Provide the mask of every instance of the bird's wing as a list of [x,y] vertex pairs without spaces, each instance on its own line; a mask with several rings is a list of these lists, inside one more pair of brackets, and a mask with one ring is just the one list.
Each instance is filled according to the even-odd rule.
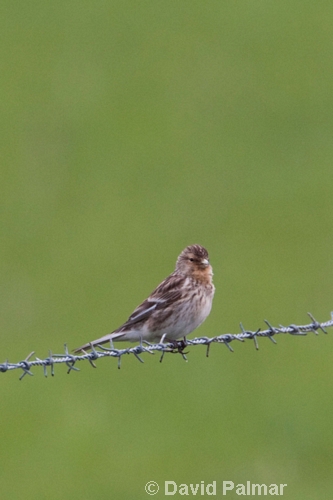
[[149,297],[136,308],[126,322],[118,329],[115,332],[121,331],[131,326],[148,318],[156,310],[166,308],[174,302],[180,300],[183,294],[183,286],[186,278],[184,275],[172,273],[153,291]]
[[75,350],[74,352],[79,352],[82,350],[90,349],[92,344],[93,346],[106,343],[112,339],[120,340],[125,335],[126,331],[136,324],[148,318],[156,310],[166,308],[173,304],[176,301],[181,300],[184,294],[184,283],[187,278],[183,275],[175,272],[170,275],[152,292],[150,296],[135,309],[127,321],[116,330],[111,333],[100,338],[92,342],[86,344]]

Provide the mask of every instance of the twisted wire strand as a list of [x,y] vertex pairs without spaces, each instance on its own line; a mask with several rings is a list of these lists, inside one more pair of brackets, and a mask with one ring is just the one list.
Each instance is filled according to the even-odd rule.
[[43,360],[36,357],[32,361],[31,359],[35,352],[30,353],[25,359],[16,363],[10,363],[7,359],[5,363],[0,364],[0,372],[4,373],[13,370],[18,369],[23,370],[19,379],[21,380],[27,375],[32,376],[31,368],[37,366],[43,366],[45,378],[47,376],[47,367],[50,367],[51,376],[54,376],[54,365],[59,364],[66,364],[68,368],[67,373],[80,370],[75,364],[79,361],[89,361],[92,367],[96,368],[94,361],[104,357],[113,357],[118,359],[118,368],[121,368],[121,359],[125,354],[134,355],[140,362],[144,362],[140,355],[144,353],[154,354],[156,351],[161,353],[160,361],[162,361],[166,353],[179,353],[186,361],[187,359],[184,349],[190,346],[202,345],[206,345],[206,356],[208,357],[211,344],[215,343],[220,344],[224,344],[229,350],[233,352],[233,348],[229,345],[232,341],[237,340],[243,342],[249,339],[253,339],[255,348],[259,350],[258,341],[258,337],[267,337],[274,343],[276,343],[274,336],[281,334],[286,334],[304,336],[309,332],[317,334],[321,331],[327,335],[326,328],[333,327],[333,312],[331,312],[331,320],[324,322],[318,322],[311,313],[308,313],[312,323],[304,325],[291,324],[288,326],[273,327],[266,319],[265,322],[268,328],[264,330],[258,329],[257,331],[245,330],[240,322],[241,333],[237,334],[224,334],[213,337],[200,337],[192,339],[185,339],[181,341],[169,342],[164,343],[162,338],[161,343],[153,344],[143,341],[137,346],[121,349],[116,349],[111,342],[109,349],[100,345],[98,351],[91,345],[91,352],[87,353],[84,350],[82,355],[74,355],[69,352],[66,343],[63,354],[53,354],[49,350],[49,356]]

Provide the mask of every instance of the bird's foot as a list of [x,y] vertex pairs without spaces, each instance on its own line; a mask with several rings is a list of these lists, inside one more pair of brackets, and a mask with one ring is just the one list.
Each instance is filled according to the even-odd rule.
[[184,352],[184,350],[187,346],[188,345],[186,339],[186,337],[185,337],[181,340],[172,340],[168,342],[172,345],[171,350],[171,352],[174,353],[186,354],[189,352]]

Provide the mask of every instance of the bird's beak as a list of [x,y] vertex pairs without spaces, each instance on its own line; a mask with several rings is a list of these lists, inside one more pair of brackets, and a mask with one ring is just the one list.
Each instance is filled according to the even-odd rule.
[[203,258],[202,263],[206,268],[209,264],[209,260],[207,259],[204,259]]

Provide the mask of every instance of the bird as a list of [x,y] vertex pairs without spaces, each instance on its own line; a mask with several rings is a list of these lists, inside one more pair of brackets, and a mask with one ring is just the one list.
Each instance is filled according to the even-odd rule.
[[213,273],[207,250],[201,245],[195,244],[186,247],[177,258],[175,270],[157,286],[147,299],[137,306],[127,321],[114,331],[102,337],[87,343],[74,350],[75,353],[88,350],[96,346],[110,342],[111,346],[113,341],[148,342],[176,342],[180,339],[186,340],[186,336],[203,323],[210,313],[215,290],[215,286],[212,281]]

